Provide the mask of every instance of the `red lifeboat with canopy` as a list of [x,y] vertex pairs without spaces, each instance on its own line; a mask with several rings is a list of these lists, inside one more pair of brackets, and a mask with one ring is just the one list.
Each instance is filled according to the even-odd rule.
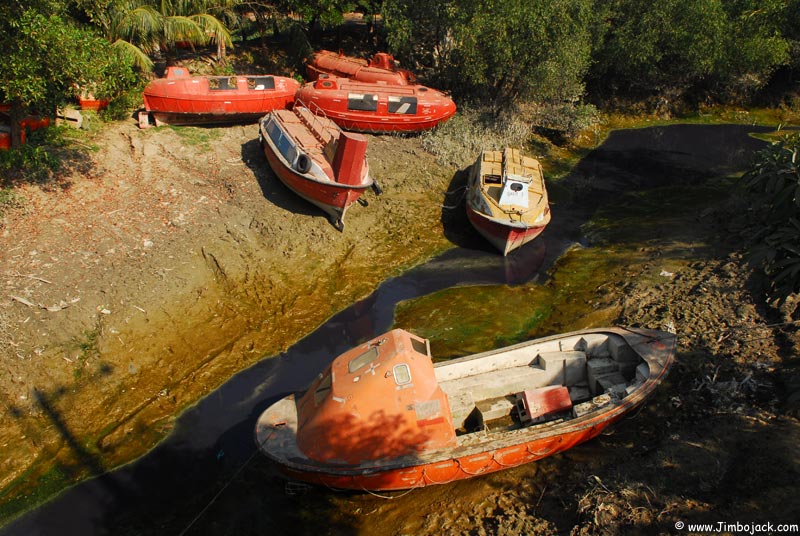
[[410,71],[399,68],[398,63],[392,55],[384,52],[377,53],[369,60],[354,57],[326,50],[322,50],[313,54],[306,66],[307,75],[311,81],[316,80],[322,75],[348,78],[358,81],[370,83],[376,83],[380,82],[397,85],[408,85],[416,83],[416,77]]
[[271,110],[288,108],[293,104],[296,91],[301,85],[293,78],[270,75],[193,76],[183,67],[169,67],[165,78],[153,80],[145,87],[144,94],[145,111],[139,113],[139,127],[144,128],[150,126],[150,117],[154,119],[156,126],[163,124],[179,125],[254,122]]
[[456,106],[452,99],[440,91],[419,85],[407,85],[403,86],[378,83],[364,83],[344,78],[320,77],[317,81],[305,84],[297,91],[296,99],[311,104],[344,129],[372,133],[412,133],[431,129],[454,115],[456,111]]

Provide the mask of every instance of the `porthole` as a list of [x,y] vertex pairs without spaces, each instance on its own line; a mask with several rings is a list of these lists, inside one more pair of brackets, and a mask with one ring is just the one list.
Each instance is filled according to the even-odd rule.
[[412,380],[409,366],[406,364],[398,364],[393,367],[393,373],[396,384],[400,386],[405,385],[411,383]]

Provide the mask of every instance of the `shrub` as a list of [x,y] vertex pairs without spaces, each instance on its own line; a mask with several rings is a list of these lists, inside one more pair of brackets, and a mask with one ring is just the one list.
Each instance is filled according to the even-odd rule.
[[745,233],[749,243],[752,261],[763,268],[771,282],[772,290],[776,297],[782,298],[800,289],[800,155],[800,134],[792,134],[779,140],[757,154],[752,167],[744,176],[744,186],[750,202],[749,215]]

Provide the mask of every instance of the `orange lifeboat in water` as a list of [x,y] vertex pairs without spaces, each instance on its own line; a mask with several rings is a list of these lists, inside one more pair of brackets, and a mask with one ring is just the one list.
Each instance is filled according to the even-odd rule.
[[376,53],[370,60],[366,60],[326,50],[322,50],[313,54],[306,66],[307,75],[311,81],[316,80],[322,75],[348,78],[358,81],[370,83],[384,83],[398,85],[409,85],[416,83],[416,77],[410,71],[399,68],[398,63],[391,54],[383,52]]
[[292,78],[270,75],[192,76],[184,67],[169,67],[165,78],[153,80],[145,87],[144,94],[145,111],[139,114],[140,127],[148,128],[150,116],[154,119],[157,127],[163,124],[181,125],[227,123],[254,122],[271,110],[288,108],[293,104],[295,93],[301,84]]
[[312,382],[307,391],[281,399],[259,415],[254,435],[261,451],[277,465],[286,479],[337,488],[360,490],[400,490],[450,482],[517,466],[561,452],[599,435],[606,427],[638,408],[664,379],[675,357],[676,337],[671,333],[639,328],[599,328],[543,338],[436,364],[432,362],[428,341],[398,328],[342,353]]
[[454,115],[456,111],[456,106],[452,99],[440,91],[419,85],[409,85],[403,86],[378,83],[365,83],[344,78],[320,77],[317,81],[305,84],[297,91],[296,99],[311,104],[344,129],[372,133],[412,133],[430,129]]

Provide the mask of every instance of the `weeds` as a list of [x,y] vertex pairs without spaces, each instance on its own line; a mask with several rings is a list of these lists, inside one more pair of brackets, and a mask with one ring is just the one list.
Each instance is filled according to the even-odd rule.
[[434,130],[423,133],[421,137],[422,146],[437,157],[441,165],[462,167],[471,164],[482,150],[492,148],[501,149],[507,146],[524,146],[531,134],[531,127],[515,114],[506,114],[496,117],[469,108],[461,110],[451,119]]
[[[23,207],[23,198],[16,193],[16,191],[11,188],[2,188],[0,191],[0,218],[4,217],[7,210]],[[0,221],[0,228],[4,227],[2,221]]]

